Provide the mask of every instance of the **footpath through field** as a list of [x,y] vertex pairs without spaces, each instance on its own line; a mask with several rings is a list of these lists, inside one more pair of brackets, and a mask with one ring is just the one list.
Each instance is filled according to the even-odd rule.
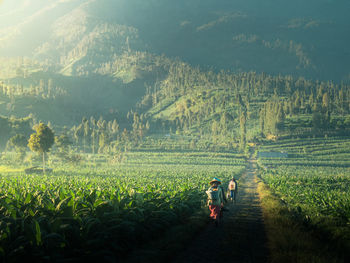
[[221,226],[216,227],[212,224],[208,225],[188,246],[185,251],[179,255],[172,261],[173,263],[190,262],[235,262],[239,263],[254,262],[268,262],[268,256],[267,240],[264,228],[262,210],[257,190],[257,184],[256,175],[257,171],[256,164],[256,160],[251,159],[247,169],[240,179],[238,189],[238,197],[235,204],[228,205],[229,212],[224,212],[224,219]]

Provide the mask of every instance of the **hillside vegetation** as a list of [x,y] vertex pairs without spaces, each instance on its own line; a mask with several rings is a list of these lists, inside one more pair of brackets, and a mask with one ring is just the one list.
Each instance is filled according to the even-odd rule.
[[[243,206],[232,205],[231,216],[221,252],[239,253],[254,261],[250,240],[259,232],[263,237],[266,225],[268,242],[261,241],[260,247],[269,248],[272,262],[343,262],[349,257],[350,231],[349,161],[350,153],[350,72],[348,0],[249,0],[21,0],[0,2],[0,261],[15,262],[26,260],[58,262],[100,260],[128,262],[167,262],[186,246],[209,223],[205,191],[214,176],[219,177],[227,190],[228,180],[234,177],[238,180]],[[246,207],[260,208],[260,200],[264,211],[264,220],[257,216],[258,224],[248,219]],[[243,247],[232,242],[232,233],[246,240]],[[238,217],[244,224],[232,224]],[[261,201],[255,191],[258,183]],[[252,209],[252,214],[260,213],[260,209]]]
[[[248,132],[254,137],[264,103],[279,95],[279,104],[297,103],[301,111],[294,111],[292,115],[311,114],[315,103],[308,100],[312,98],[322,104],[320,97],[327,93],[333,102],[330,106],[333,116],[346,114],[348,73],[348,55],[343,52],[348,47],[346,14],[342,11],[349,5],[345,0],[333,5],[328,1],[317,1],[318,10],[311,8],[316,1],[301,2],[295,7],[286,1],[279,3],[272,1],[246,3],[242,1],[231,2],[225,1],[175,1],[108,0],[50,1],[35,0],[28,5],[23,1],[0,18],[8,22],[1,25],[0,76],[1,82],[0,104],[1,114],[7,116],[27,117],[31,113],[37,121],[49,121],[54,125],[77,125],[83,117],[103,118],[107,120],[117,119],[127,128],[132,126],[125,114],[132,111],[149,117],[149,121],[182,122],[173,131],[179,126],[186,129],[192,127],[201,133],[210,131],[211,120],[219,122],[224,112],[230,128],[240,126],[241,106],[247,107]],[[293,119],[285,108],[287,125],[292,127]],[[10,12],[18,14],[17,18],[10,18]],[[35,30],[38,24],[42,25],[40,33]],[[311,117],[299,116],[307,122]],[[10,3],[3,3],[4,7],[10,8]],[[230,136],[237,137],[237,132],[233,131]],[[212,105],[220,103],[217,109]],[[237,101],[239,94],[243,100]]]

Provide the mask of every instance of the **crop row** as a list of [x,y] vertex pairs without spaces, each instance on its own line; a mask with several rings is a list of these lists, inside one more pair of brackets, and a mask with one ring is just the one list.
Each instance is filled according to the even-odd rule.
[[[137,165],[146,155],[135,158],[130,157],[130,162],[119,166],[96,169],[69,167],[58,169],[50,175],[26,175],[22,173],[2,172],[0,180],[0,258],[7,262],[18,262],[24,259],[29,260],[49,261],[72,260],[76,258],[99,258],[103,255],[118,260],[134,249],[150,241],[161,237],[167,229],[180,224],[186,224],[191,216],[201,211],[205,204],[205,191],[211,177],[218,176],[227,181],[230,176],[239,174],[244,167],[235,165],[210,166],[205,164],[207,160],[195,169],[189,165],[184,166],[169,164],[170,155],[165,158],[160,156],[144,166]],[[157,166],[157,160],[164,164]],[[220,163],[219,158],[213,162]]]
[[291,167],[281,166],[274,172],[265,172],[262,176],[265,182],[290,206],[302,210],[305,216],[316,219],[315,217],[326,217],[330,216],[342,219],[346,224],[350,219],[350,178],[349,169],[334,168],[326,169],[309,169],[306,167]]
[[350,162],[349,155],[350,151],[348,147],[350,140],[346,138],[327,139],[323,140],[317,139],[299,140],[291,140],[280,143],[276,142],[267,147],[264,146],[262,150],[267,150],[278,151],[278,149],[290,149],[288,158],[261,158],[257,161],[262,169],[261,175],[263,179],[286,204],[291,209],[308,222],[315,224],[331,224],[337,229],[346,229],[350,232],[348,223],[350,220]]

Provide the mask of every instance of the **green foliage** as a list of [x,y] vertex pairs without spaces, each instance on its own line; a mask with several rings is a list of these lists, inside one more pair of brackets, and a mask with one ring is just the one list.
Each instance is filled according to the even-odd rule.
[[10,138],[9,143],[16,148],[22,149],[20,148],[26,148],[27,146],[28,141],[27,140],[25,136],[21,134],[18,134],[14,136],[15,137]]
[[[324,80],[325,74],[321,69],[329,65],[319,68],[313,57],[323,57],[326,53],[310,55],[316,48],[309,45],[319,33],[313,26],[333,31],[316,19],[294,18],[261,28],[275,28],[277,32],[286,31],[281,35],[268,32],[250,32],[252,27],[246,25],[248,16],[253,24],[258,21],[251,6],[247,6],[247,13],[238,12],[232,3],[205,3],[195,15],[192,9],[197,3],[174,3],[170,1],[157,5],[148,5],[138,1],[124,3],[105,0],[103,4],[93,2],[83,5],[70,3],[77,8],[66,13],[57,12],[50,20],[48,34],[27,49],[36,57],[21,57],[1,60],[1,73],[5,75],[0,85],[0,110],[8,116],[23,116],[30,110],[38,119],[46,122],[51,121],[56,125],[80,125],[75,122],[85,116],[100,116],[109,121],[117,116],[121,127],[132,125],[125,120],[125,113],[133,109],[146,115],[150,124],[160,122],[157,126],[152,126],[155,132],[164,125],[164,129],[188,133],[196,132],[210,134],[212,120],[219,121],[222,115],[232,116],[220,129],[216,139],[239,142],[240,124],[240,104],[234,100],[239,94],[247,105],[247,140],[258,135],[257,124],[261,106],[275,94],[283,99],[283,106],[272,110],[278,117],[278,121],[266,126],[267,130],[271,129],[273,134],[282,134],[287,128],[283,119],[289,115],[312,114],[313,105],[318,103],[326,109],[328,116],[349,114],[349,89],[346,83],[348,72],[342,72],[337,80],[332,73],[330,79],[335,79],[334,83]],[[266,60],[260,60],[257,72],[239,73],[254,70],[258,62],[245,58],[257,53],[266,55]],[[322,81],[313,81],[293,76],[309,76],[317,74]],[[212,66],[216,71],[203,71],[189,65]],[[178,32],[179,37],[168,39],[169,27]],[[177,49],[181,59],[174,60],[157,54],[166,54],[174,58]],[[163,10],[176,10],[173,18],[169,19]],[[237,35],[227,34],[227,29],[237,28]],[[267,8],[265,15],[283,10]],[[193,48],[192,43],[207,43],[201,48]],[[305,30],[310,30],[310,40],[305,42]],[[327,70],[342,70],[348,68],[339,66],[337,61],[338,66]],[[154,21],[164,21],[156,24],[148,19],[154,15]],[[11,33],[3,38],[11,41]],[[330,35],[321,33],[320,38]],[[321,133],[328,129],[323,126]],[[13,27],[5,31],[13,32]],[[341,32],[343,27],[337,27]],[[19,46],[24,41],[18,41]],[[212,62],[204,63],[207,59]],[[232,44],[234,48],[228,49]]]
[[[58,168],[51,175],[25,175],[21,173],[1,172],[0,189],[0,229],[1,233],[0,246],[3,252],[0,258],[9,261],[14,258],[33,257],[39,261],[50,255],[52,260],[63,258],[67,260],[97,256],[102,250],[106,251],[118,260],[127,257],[131,251],[141,247],[145,244],[163,237],[165,231],[183,225],[196,226],[190,219],[195,215],[202,215],[196,220],[205,220],[207,215],[201,213],[206,201],[205,191],[213,174],[227,183],[232,176],[239,178],[246,162],[240,155],[223,153],[189,152],[129,152],[127,164],[114,165],[104,164],[104,158],[96,160],[99,165],[98,169],[75,166]],[[25,251],[21,250],[22,245],[26,247]]]
[[59,148],[60,151],[65,152],[67,151],[68,146],[72,144],[72,143],[69,138],[67,134],[63,134],[59,136],[56,136],[55,139],[55,144],[57,148]]
[[341,240],[349,240],[350,200],[350,182],[349,171],[350,163],[349,138],[335,138],[329,138],[287,139],[267,145],[261,147],[260,151],[282,151],[288,153],[288,158],[260,158],[259,163],[262,169],[263,167],[262,178],[264,181],[285,203],[294,219],[311,228],[316,228],[328,235],[332,236],[332,240],[344,245]]
[[25,157],[27,145],[28,142],[26,137],[25,136],[21,134],[17,134],[9,140],[9,144],[15,148],[15,150],[18,154],[18,159],[22,162]]
[[32,151],[40,153],[44,153],[48,152],[54,143],[55,139],[53,131],[46,125],[42,123],[40,123],[33,128],[36,132],[31,135],[28,144],[29,147]]
[[50,149],[54,143],[55,139],[53,131],[46,125],[42,123],[39,124],[33,127],[37,133],[33,133],[30,137],[28,143],[28,147],[34,152],[38,152],[36,153],[42,154],[43,166],[43,171],[45,174],[45,155]]
[[55,136],[55,145],[57,149],[57,151],[56,155],[62,160],[67,160],[71,161],[70,148],[71,145],[73,144],[68,135],[64,133],[65,134],[63,134],[59,136]]
[[13,117],[9,118],[8,117],[0,116],[0,147],[6,145],[11,137],[13,137],[20,134],[26,137],[29,136],[32,130],[31,128],[31,124],[33,120],[32,117],[20,118],[17,119]]

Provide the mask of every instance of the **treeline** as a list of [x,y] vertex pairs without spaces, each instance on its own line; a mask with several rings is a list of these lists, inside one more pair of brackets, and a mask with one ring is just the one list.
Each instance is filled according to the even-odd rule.
[[[244,133],[241,122],[251,125],[259,126],[260,135],[272,134],[276,135],[282,132],[292,132],[295,127],[284,125],[287,119],[307,115],[311,117],[311,121],[306,128],[316,130],[320,132],[333,129],[348,129],[350,109],[350,86],[344,83],[324,82],[307,80],[303,78],[294,78],[290,76],[272,76],[265,74],[257,74],[253,72],[236,74],[222,71],[216,74],[212,71],[204,72],[185,63],[177,61],[170,66],[168,75],[165,80],[157,82],[152,89],[148,89],[147,93],[139,105],[140,112],[147,110],[152,117],[168,120],[173,130],[192,131],[196,130],[201,133],[212,134],[216,139],[218,135],[225,138],[238,137],[233,133],[234,129]],[[167,116],[163,115],[163,109],[167,109]],[[246,110],[242,111],[243,103]]]
[[32,97],[46,99],[55,99],[59,97],[66,96],[68,91],[56,85],[52,79],[48,79],[47,81],[41,79],[35,84],[31,84],[30,86],[26,87],[22,84],[15,85],[11,84],[0,83],[0,96],[4,96],[13,99],[17,97]]
[[[236,97],[239,93],[249,101],[253,101],[258,98],[265,100],[273,95],[280,97],[293,98],[297,107],[306,108],[309,100],[311,105],[315,102],[321,103],[324,100],[331,107],[341,113],[345,114],[349,112],[350,102],[350,86],[343,83],[339,84],[332,82],[324,82],[307,80],[303,78],[294,78],[291,76],[273,76],[262,73],[258,74],[254,72],[242,73],[236,74],[222,71],[216,74],[212,71],[204,72],[197,68],[193,68],[187,64],[180,62],[175,62],[170,67],[168,77],[156,85],[151,93],[146,95],[152,95],[156,97],[155,103],[165,98],[177,98],[181,96],[186,95],[195,100],[203,94],[211,94],[210,99],[220,103],[225,103],[227,97],[223,97],[222,94]],[[205,102],[210,105],[210,100]],[[323,99],[324,95],[327,98]]]
[[128,149],[131,147],[139,145],[150,129],[150,124],[143,114],[140,115],[135,112],[129,112],[127,117],[128,123],[120,124],[116,119],[107,121],[101,117],[98,120],[91,116],[89,119],[84,117],[79,125],[74,126],[69,130],[64,130],[64,135],[68,136],[74,146],[78,152],[81,151],[87,153],[118,153]]
[[32,132],[33,121],[32,117],[20,118],[22,119],[11,118],[0,116],[0,148],[4,148],[9,140],[13,137],[17,135],[21,135],[25,137],[25,138],[29,138],[29,136]]
[[9,58],[0,57],[0,79],[8,79],[16,77],[23,77],[25,78],[29,76],[32,72],[43,71],[47,71],[50,67],[51,66],[47,62],[40,62],[27,57],[23,57]]
[[171,59],[165,57],[164,55],[160,56],[153,55],[149,53],[145,52],[135,51],[130,50],[121,54],[114,54],[108,62],[102,63],[96,72],[102,75],[113,75],[119,78],[123,78],[123,74],[128,75],[134,75],[133,78],[140,78],[142,74],[147,73],[152,73],[157,78],[162,78],[166,75],[169,68],[172,63]]
[[[273,76],[265,74],[257,74],[253,72],[236,74],[222,71],[218,73],[212,71],[206,72],[177,60],[173,61],[160,57],[154,57],[139,53],[135,53],[135,57],[125,56],[126,62],[118,67],[118,63],[107,65],[105,73],[122,69],[130,65],[142,68],[149,65],[149,72],[155,71],[161,75],[148,87],[145,95],[139,102],[136,107],[125,116],[113,110],[115,101],[111,101],[110,115],[103,115],[98,120],[94,117],[83,118],[81,122],[70,128],[65,128],[64,133],[71,142],[71,146],[78,152],[93,153],[115,153],[140,144],[147,133],[171,133],[195,135],[199,139],[210,139],[214,146],[222,143],[238,145],[243,149],[248,140],[258,136],[279,135],[295,133],[312,132],[322,133],[332,131],[350,131],[350,86],[343,83],[313,81],[289,76]],[[50,79],[46,81],[41,80],[32,90],[33,95],[45,98],[54,98],[55,91],[60,92],[59,88]],[[15,97],[28,92],[20,87],[11,88],[2,83],[0,87],[0,95]],[[80,103],[79,107],[87,105],[84,88],[81,93],[75,100],[75,104]],[[113,94],[120,95],[112,88]],[[96,116],[95,112],[86,113]],[[6,137],[5,141],[11,137]]]
[[340,89],[335,88],[333,85],[325,86],[320,85],[314,94],[312,90],[309,94],[296,90],[291,97],[281,98],[275,96],[267,101],[262,108],[259,114],[260,122],[260,130],[262,135],[270,134],[277,135],[287,130],[290,134],[296,128],[292,126],[286,127],[285,124],[286,116],[295,117],[306,115],[310,115],[311,117],[308,123],[304,125],[303,130],[308,130],[315,133],[324,132],[335,130],[344,130],[350,128],[349,101],[348,87],[344,86]]
[[[70,128],[66,127],[60,128],[58,126],[58,131],[55,131],[50,122],[47,127],[55,133],[55,143],[52,152],[63,161],[74,162],[80,161],[82,157],[80,153],[101,154],[106,154],[116,161],[121,161],[126,153],[132,148],[140,145],[150,129],[150,123],[144,116],[134,112],[129,112],[127,117],[128,123],[123,123],[121,126],[116,119],[108,121],[100,117],[98,120],[91,116],[89,119],[84,117],[79,124]],[[38,125],[43,123],[35,124],[31,117],[20,119],[8,118],[0,116],[0,145],[4,149],[13,150],[19,154],[17,160],[23,161],[26,156],[29,138]]]

